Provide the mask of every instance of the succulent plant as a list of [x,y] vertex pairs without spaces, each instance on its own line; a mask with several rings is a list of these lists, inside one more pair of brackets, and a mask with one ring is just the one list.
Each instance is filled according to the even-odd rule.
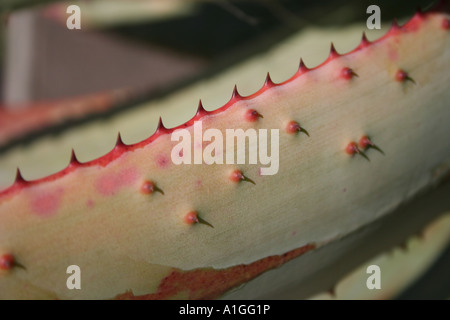
[[[364,35],[359,46],[345,54],[339,54],[332,45],[328,59],[316,68],[308,68],[302,61],[295,75],[281,83],[274,83],[268,74],[263,87],[257,93],[242,97],[235,86],[230,102],[215,111],[206,111],[200,102],[196,115],[185,124],[169,129],[160,121],[156,132],[144,141],[126,145],[119,134],[114,148],[107,154],[89,162],[80,162],[73,151],[68,166],[60,172],[35,180],[25,180],[18,169],[14,184],[0,192],[0,298],[31,298],[162,299],[185,298],[193,299],[218,298],[245,283],[294,259],[307,264],[313,254],[327,247],[336,248],[336,255],[352,248],[357,239],[347,242],[343,239],[387,216],[395,209],[446,176],[450,155],[449,73],[450,67],[449,16],[444,5],[426,13],[418,12],[403,26],[394,23],[387,34],[374,42],[369,42]],[[225,135],[226,129],[279,129],[279,171],[272,175],[261,174],[261,164],[173,164],[170,154],[178,142],[171,140],[172,133],[186,130],[193,135],[194,124],[200,120],[203,130],[217,128]],[[75,264],[82,268],[82,290],[68,290],[66,268]],[[302,277],[337,260],[330,257],[310,263]],[[193,145],[192,153],[205,146]],[[257,147],[248,142],[247,151]]]

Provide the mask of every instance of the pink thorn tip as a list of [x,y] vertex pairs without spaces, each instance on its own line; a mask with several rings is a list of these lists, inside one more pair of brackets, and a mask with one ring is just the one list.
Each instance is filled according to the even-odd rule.
[[359,150],[356,143],[355,142],[351,142],[347,145],[346,150],[347,154],[352,155],[353,155],[359,152]]
[[359,141],[359,146],[364,149],[368,148],[369,147],[374,145],[373,143],[368,136],[365,135],[364,137],[363,135]]
[[338,57],[339,55],[339,54],[336,50],[334,46],[333,42],[331,42],[330,51],[329,58],[331,58]]
[[164,125],[162,119],[162,117],[160,117],[159,120],[156,132],[163,132],[167,131],[167,129]]
[[272,80],[270,76],[270,74],[268,71],[267,73],[264,85],[266,87],[273,87],[275,84]]
[[204,108],[201,100],[200,98],[197,110],[196,115],[202,115],[207,113],[207,112]]
[[450,19],[446,18],[444,18],[442,22],[442,28],[445,30],[449,30],[450,28]]
[[154,182],[150,181],[147,180],[146,182],[145,180],[141,186],[141,190],[140,188],[142,194],[151,194],[155,192],[160,192],[163,196],[164,194],[163,190],[162,190],[156,186]]
[[250,122],[255,122],[260,118],[264,118],[259,112],[253,109],[247,109],[245,113],[245,119]]
[[286,132],[290,134],[296,134],[300,132],[302,132],[306,134],[309,138],[309,133],[303,128],[300,125],[297,121],[292,120],[292,121],[289,122],[286,127]]
[[365,135],[360,138],[359,143],[360,148],[365,149],[372,148],[378,151],[384,155],[384,153],[379,147],[375,145],[367,135]]
[[358,76],[352,69],[348,67],[344,67],[341,71],[341,77],[347,80],[351,80],[354,77],[358,77]]
[[230,180],[234,182],[239,182],[244,181],[249,182],[255,185],[255,182],[244,175],[241,170],[239,170],[237,169],[233,171],[230,176]]
[[69,164],[73,165],[76,164],[80,164],[80,163],[76,156],[74,149],[72,149],[71,154],[70,160]]
[[243,97],[239,94],[237,87],[237,85],[235,85],[233,91],[232,95],[232,99],[239,99]]
[[369,45],[370,45],[370,41],[368,40],[365,32],[363,30],[362,37],[360,45],[361,47],[365,47]]
[[304,63],[302,59],[300,59],[299,68],[298,67],[298,72],[303,73],[307,72],[309,70]]
[[390,31],[396,31],[400,30],[400,27],[398,23],[396,18],[394,18],[391,26]]
[[14,267],[19,267],[23,269],[25,269],[25,267],[21,264],[17,262],[13,255],[8,253],[9,254],[4,254],[0,255],[0,270],[9,270],[13,268]]
[[0,256],[0,270],[8,270],[12,269],[15,265],[15,260],[13,255],[9,254],[4,254]]
[[188,224],[193,224],[198,223],[198,217],[196,212],[195,211],[191,211],[184,217],[184,221]]
[[187,213],[184,218],[184,222],[190,225],[196,224],[198,223],[206,225],[212,228],[215,228],[211,224],[200,217],[199,217],[197,212],[195,211],[191,211]]
[[407,72],[401,69],[400,69],[396,72],[395,76],[395,79],[399,82],[411,81],[412,82],[415,84],[415,83],[414,79],[411,78]]
[[356,143],[352,141],[347,146],[345,150],[347,154],[353,156],[356,154],[358,154],[362,156],[367,160],[370,161],[370,160],[364,152],[359,149],[357,144]]
[[16,171],[15,183],[25,183],[27,182],[23,177],[19,168],[17,168]]
[[120,132],[118,132],[118,134],[115,147],[121,147],[125,146],[125,145],[122,139]]

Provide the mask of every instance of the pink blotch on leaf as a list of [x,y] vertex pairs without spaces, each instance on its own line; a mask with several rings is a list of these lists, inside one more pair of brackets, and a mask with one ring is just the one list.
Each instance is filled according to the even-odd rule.
[[442,22],[442,28],[445,30],[450,30],[450,19],[444,19]]
[[90,199],[86,201],[86,206],[89,208],[93,208],[94,206],[95,205],[93,200],[91,199]]
[[165,168],[169,165],[169,161],[167,157],[163,155],[159,155],[156,160],[157,163],[160,168]]
[[51,192],[45,192],[34,195],[31,200],[31,205],[33,212],[41,216],[49,216],[55,213],[59,208],[63,191],[62,189],[58,189]]
[[113,195],[117,192],[123,187],[130,186],[134,184],[138,177],[138,174],[136,168],[129,168],[123,170],[116,174],[111,174],[100,177],[97,181],[97,191],[101,194],[107,196]]
[[389,58],[393,61],[397,61],[398,59],[398,53],[396,48],[390,47],[388,49],[388,54]]

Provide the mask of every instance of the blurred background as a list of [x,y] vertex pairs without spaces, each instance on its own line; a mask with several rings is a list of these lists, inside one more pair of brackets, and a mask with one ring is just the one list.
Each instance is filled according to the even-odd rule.
[[[394,18],[400,19],[410,17],[418,7],[427,9],[436,1],[351,1],[339,2],[335,1],[281,0],[236,0],[91,0],[81,1],[3,0],[1,5],[2,13],[2,105],[6,108],[24,107],[28,103],[94,94],[103,91],[122,89],[143,90],[147,93],[163,90],[196,78],[208,71],[216,72],[278,44],[284,39],[304,28],[318,27],[323,28],[329,27],[336,28],[354,23],[364,23],[369,15],[365,12],[368,6],[377,3],[382,9],[382,19],[388,27]],[[82,31],[77,31],[66,29],[66,20],[70,15],[65,10],[73,3],[81,8]]]
[[[268,0],[94,0],[78,1],[1,0],[0,8],[0,189],[12,183],[18,165],[26,178],[32,179],[53,173],[67,165],[71,148],[75,149],[80,160],[88,161],[110,150],[120,129],[126,143],[133,143],[146,138],[154,131],[160,114],[169,126],[177,125],[189,119],[195,111],[199,97],[205,102],[206,110],[216,109],[228,100],[235,82],[242,94],[252,94],[263,84],[266,72],[270,71],[274,82],[284,81],[294,73],[301,56],[309,67],[319,64],[327,57],[331,40],[340,53],[348,52],[359,43],[363,29],[371,40],[378,38],[389,28],[394,18],[404,23],[419,7],[426,11],[437,1],[377,1],[355,0],[348,1]],[[450,297],[450,246],[431,259],[428,267],[392,298],[446,299]],[[374,3],[381,8],[382,30],[368,30],[365,26],[368,15],[365,10]],[[66,27],[67,7],[74,4],[81,8],[81,30],[70,30]],[[92,127],[88,133],[80,134],[87,127]]]

